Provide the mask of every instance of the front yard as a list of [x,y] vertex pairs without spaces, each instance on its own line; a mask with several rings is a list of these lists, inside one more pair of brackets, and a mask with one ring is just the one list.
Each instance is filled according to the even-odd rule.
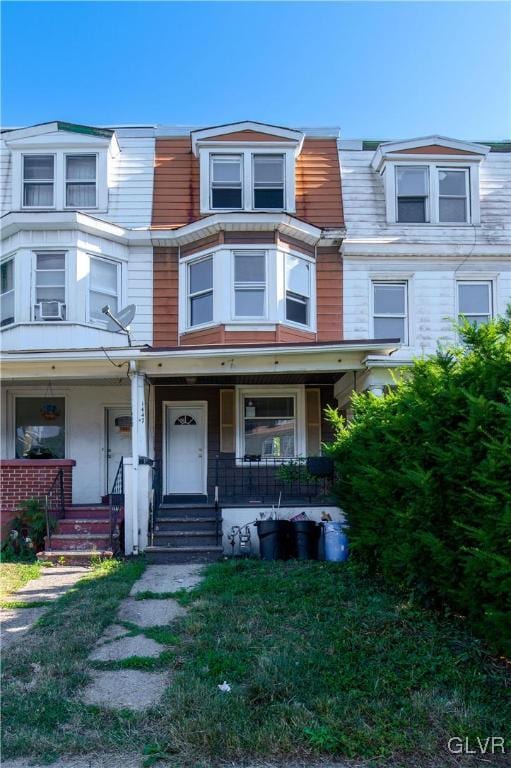
[[[447,740],[455,735],[471,740],[494,735],[510,738],[509,676],[504,665],[493,662],[477,642],[453,621],[441,621],[369,581],[354,564],[236,561],[209,566],[204,581],[192,592],[178,595],[190,612],[170,627],[146,630],[146,634],[169,647],[159,659],[132,658],[121,665],[138,669],[165,668],[172,672],[171,683],[160,704],[145,713],[103,710],[81,704],[74,694],[87,680],[86,656],[104,627],[113,621],[117,606],[141,572],[144,562],[104,563],[49,610],[25,641],[4,654],[3,717],[4,755],[44,758],[83,753],[146,753],[146,759],[164,758],[166,765],[203,767],[221,761],[305,759],[309,763],[325,757],[366,760],[375,766],[431,766],[472,765],[472,759],[447,753]],[[485,765],[508,765],[509,755],[486,757]],[[218,685],[227,680],[232,691],[219,692]]]
[[41,565],[39,562],[31,562],[27,563],[19,562],[6,563],[2,562],[0,565],[0,602],[30,581],[38,577],[40,573]]

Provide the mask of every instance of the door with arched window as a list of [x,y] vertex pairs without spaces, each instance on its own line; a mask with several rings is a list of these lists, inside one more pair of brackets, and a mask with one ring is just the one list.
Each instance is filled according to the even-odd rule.
[[166,475],[166,494],[202,494],[206,492],[207,455],[206,434],[206,405],[195,403],[179,403],[166,406],[166,436],[165,453]]

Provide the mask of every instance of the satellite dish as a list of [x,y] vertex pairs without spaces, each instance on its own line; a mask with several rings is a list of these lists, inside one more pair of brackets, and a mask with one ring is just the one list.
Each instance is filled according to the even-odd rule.
[[130,324],[134,318],[137,308],[135,304],[129,304],[114,315],[109,306],[109,304],[102,308],[102,311],[108,318],[107,330],[114,332],[125,332],[128,336],[128,340],[131,347],[130,330]]

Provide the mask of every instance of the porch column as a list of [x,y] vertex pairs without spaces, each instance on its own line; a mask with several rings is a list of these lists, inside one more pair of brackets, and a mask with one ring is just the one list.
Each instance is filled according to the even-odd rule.
[[144,504],[143,500],[148,496],[143,487],[143,481],[148,477],[148,473],[139,473],[139,456],[147,456],[147,438],[145,398],[144,375],[137,371],[136,362],[131,360],[130,365],[131,391],[132,430],[132,462],[131,473],[132,477],[130,490],[132,515],[131,524],[132,528],[130,537],[131,553],[138,554],[139,550],[139,533],[141,521],[145,519],[142,508]]
[[367,387],[367,391],[371,392],[373,394],[378,397],[383,397],[384,395],[384,385],[382,384],[373,384]]

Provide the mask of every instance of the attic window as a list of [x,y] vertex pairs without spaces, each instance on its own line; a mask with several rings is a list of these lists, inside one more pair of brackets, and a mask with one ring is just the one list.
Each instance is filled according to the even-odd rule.
[[239,155],[213,155],[211,158],[211,209],[242,209],[242,157]]
[[280,155],[253,155],[253,179],[254,209],[283,209],[284,205],[284,156]]
[[55,159],[54,155],[25,155],[23,158],[23,206],[33,208],[53,208],[54,202]]
[[428,167],[411,167],[397,167],[396,172],[397,202],[397,221],[400,223],[425,223],[427,219],[428,185]]

